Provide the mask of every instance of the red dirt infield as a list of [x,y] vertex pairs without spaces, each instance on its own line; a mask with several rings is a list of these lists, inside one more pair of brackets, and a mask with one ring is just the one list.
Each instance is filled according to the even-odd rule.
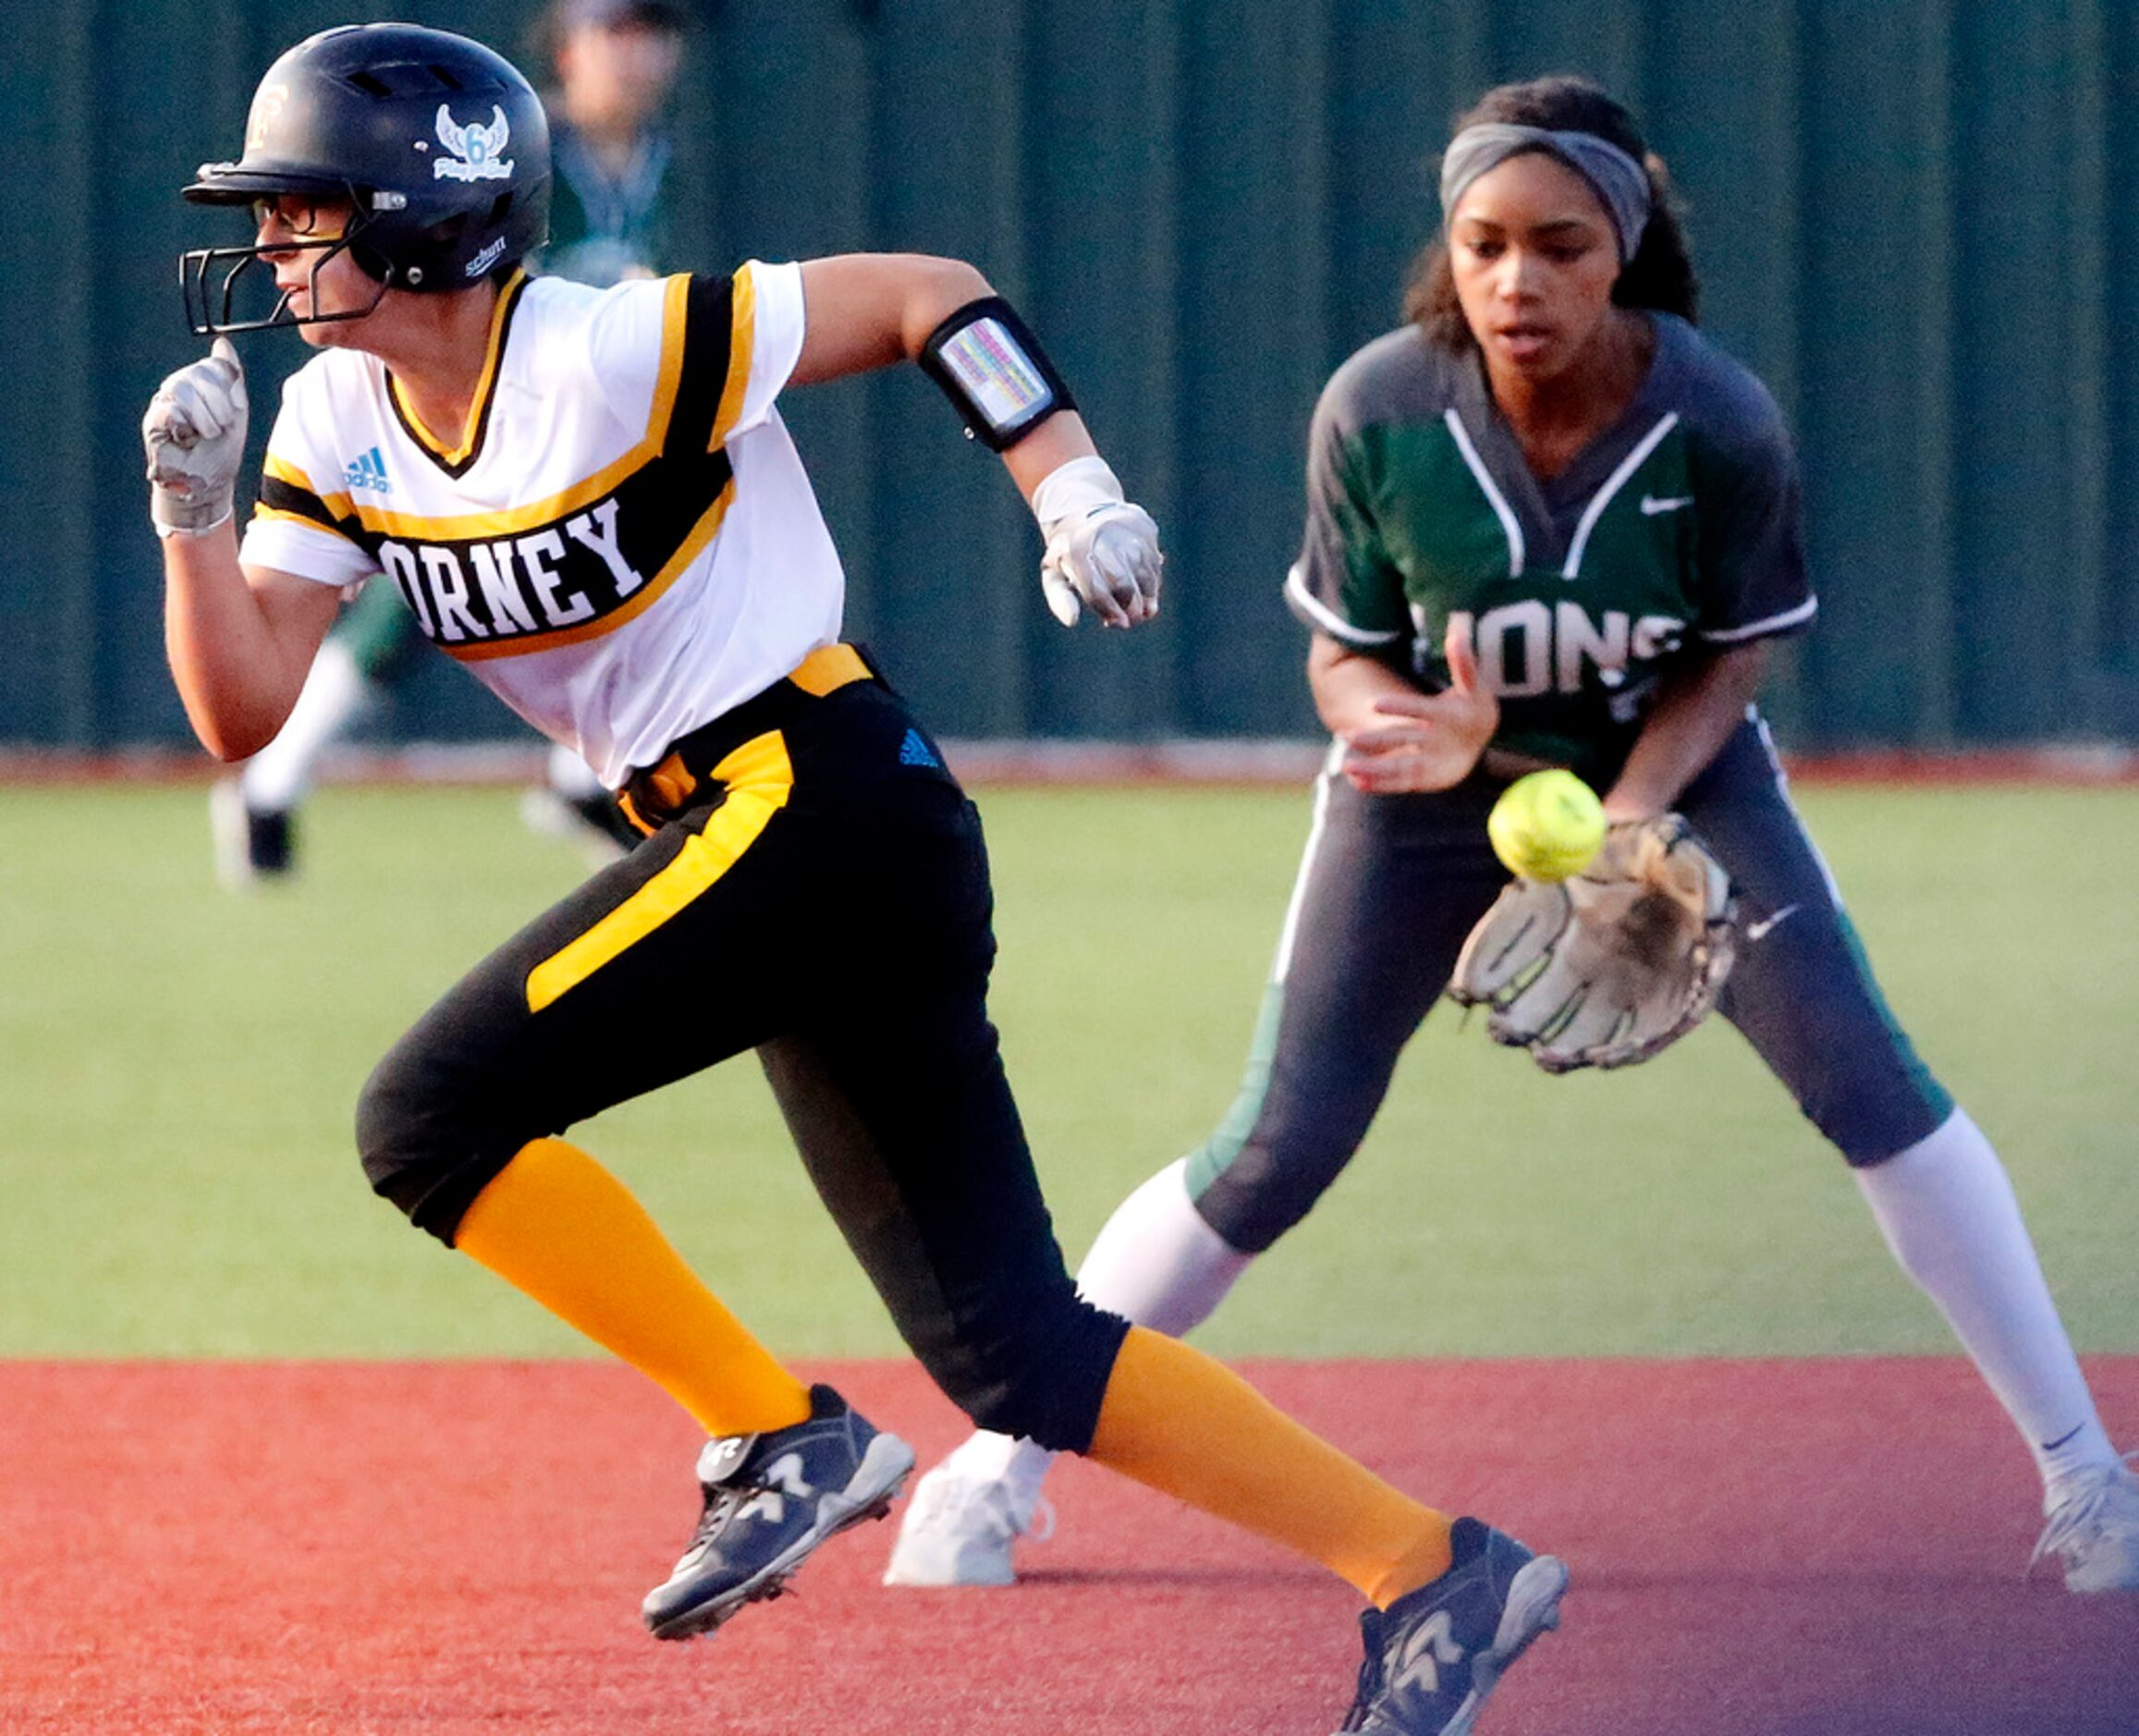
[[[665,1572],[695,1515],[691,1425],[632,1374],[601,1363],[0,1363],[0,1730],[11,1732],[734,1732],[738,1736],[1052,1736],[1055,1731],[1300,1736],[1335,1728],[1357,1662],[1351,1592],[1271,1547],[1080,1462],[1057,1475],[1059,1535],[1024,1552],[1025,1581],[1011,1592],[893,1593],[875,1584],[893,1534],[874,1526],[830,1545],[788,1599],[747,1611],[714,1640],[664,1647],[638,1629],[638,1596]],[[2022,1579],[2036,1523],[2026,1455],[1966,1365],[1939,1358],[1811,1361],[1246,1363],[1268,1394],[1425,1499],[1479,1512],[1571,1562],[1565,1625],[1519,1667],[1480,1722],[1484,1736],[2121,1736],[2139,1730],[2139,1597],[2071,1597],[2047,1572]],[[953,1411],[904,1363],[813,1366],[932,1460],[961,1432]],[[2112,1425],[2139,1427],[2139,1356],[2089,1361]]]

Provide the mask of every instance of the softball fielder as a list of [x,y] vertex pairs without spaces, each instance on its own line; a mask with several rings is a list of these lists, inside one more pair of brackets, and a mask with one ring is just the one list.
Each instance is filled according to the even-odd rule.
[[[774,1594],[826,1537],[887,1507],[913,1457],[826,1388],[799,1383],[686,1267],[625,1187],[564,1134],[613,1104],[755,1047],[818,1189],[918,1357],[975,1423],[1081,1453],[1302,1551],[1351,1581],[1368,1601],[1354,1726],[1410,1736],[1466,1730],[1505,1667],[1556,1620],[1566,1571],[1481,1522],[1423,1508],[1285,1418],[1215,1362],[1078,1298],[1056,1245],[984,1005],[993,949],[987,865],[977,815],[898,693],[839,634],[843,575],[776,399],[785,388],[916,359],[1031,500],[1045,541],[1042,584],[1057,617],[1132,628],[1156,612],[1157,532],[1103,463],[1040,343],[970,265],[908,255],[851,256],[595,288],[520,273],[544,234],[549,169],[542,108],[517,71],[480,44],[434,31],[378,24],[323,32],[276,61],[255,95],[241,158],[203,167],[188,197],[254,209],[255,242],[188,256],[195,325],[215,347],[164,383],[145,419],[153,519],[164,538],[171,666],[197,733],[221,757],[250,753],[280,726],[348,585],[392,583],[430,639],[616,789],[644,841],[474,966],[377,1066],[358,1106],[358,1140],[372,1185],[430,1234],[489,1268],[657,1381],[704,1427],[699,1525],[642,1612],[656,1637],[686,1638]],[[231,327],[293,324],[319,353],[292,378],[270,438],[261,503],[240,544],[230,519],[247,414]],[[268,272],[280,301],[261,322],[238,322],[232,276]]]
[[[2045,1485],[2041,1555],[2058,1558],[2072,1591],[2139,1590],[2139,1484],[2110,1445],[2060,1321],[2001,1163],[1894,1022],[1825,866],[1799,822],[1754,701],[1770,641],[1811,623],[1795,462],[1767,393],[1693,329],[1694,279],[1656,165],[1624,108],[1581,80],[1551,79],[1494,90],[1467,116],[1443,160],[1444,234],[1425,254],[1405,328],[1372,343],[1339,368],[1322,395],[1309,440],[1306,540],[1286,595],[1313,635],[1308,678],[1337,747],[1315,789],[1314,824],[1238,1100],[1209,1142],[1132,1192],[1102,1230],[1078,1278],[1089,1301],[1171,1334],[1207,1318],[1249,1264],[1309,1211],[1364,1138],[1401,1049],[1458,970],[1466,939],[1508,883],[1486,841],[1486,815],[1512,776],[1545,764],[1571,766],[1604,792],[1607,818],[1634,828],[1675,809],[1730,872],[1742,920],[1720,1008],[1847,1162],[1897,1259],[1936,1302],[2030,1447]],[[1008,1583],[1012,1545],[1040,1516],[1045,1448],[981,1433],[920,1482],[886,1578],[921,1585]]]

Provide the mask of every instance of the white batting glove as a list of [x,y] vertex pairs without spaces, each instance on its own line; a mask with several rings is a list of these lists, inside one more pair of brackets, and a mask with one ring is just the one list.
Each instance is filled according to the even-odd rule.
[[198,536],[215,529],[232,517],[236,477],[243,454],[248,421],[248,403],[242,369],[235,348],[226,337],[217,337],[209,356],[168,374],[152,399],[142,423],[151,493],[151,515],[159,534]]
[[1036,488],[1031,501],[1046,545],[1041,570],[1042,589],[1050,610],[1064,626],[1075,625],[1082,606],[1089,606],[1105,625],[1127,628],[1153,618],[1157,614],[1163,561],[1155,523],[1142,508],[1127,501],[1120,484],[1105,460],[1095,456],[1074,458],[1052,471]]

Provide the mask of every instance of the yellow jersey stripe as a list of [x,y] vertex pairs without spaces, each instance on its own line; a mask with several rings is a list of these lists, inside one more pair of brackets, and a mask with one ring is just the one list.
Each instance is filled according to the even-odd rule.
[[323,523],[317,519],[304,514],[268,506],[263,503],[255,503],[251,517],[254,521],[285,522],[324,534],[341,536],[347,541],[346,533],[339,527]]
[[732,475],[715,501],[660,570],[624,604],[605,614],[567,629],[503,640],[465,642],[433,642],[457,661],[475,662],[542,652],[599,637],[629,622],[651,605],[697,557],[716,532],[735,497],[736,484]]
[[734,275],[731,291],[732,312],[728,371],[707,450],[716,449],[724,444],[742,413],[752,367],[755,306],[754,281],[748,264]]
[[447,450],[443,439],[429,429],[409,401],[398,380],[389,375],[389,389],[407,427],[423,447],[442,464],[451,468],[464,464],[474,448],[485,421],[484,413],[495,385],[502,352],[502,336],[511,307],[527,280],[524,272],[516,271],[498,295],[493,308],[483,365],[467,411],[458,445]]
[[691,280],[688,273],[670,276],[665,287],[661,361],[650,410],[645,437],[645,447],[657,451],[665,445],[683,368],[689,292]]
[[286,458],[271,450],[265,456],[263,468],[265,474],[316,496],[319,493],[306,473]]
[[[668,278],[665,291],[661,363],[650,409],[645,439],[598,471],[554,495],[504,510],[435,517],[399,513],[337,495],[328,503],[343,516],[354,515],[365,531],[378,535],[422,541],[457,541],[506,536],[540,529],[596,502],[660,454],[674,410],[683,364],[686,311],[691,276],[684,273]],[[310,489],[310,484],[291,467],[284,479]]]
[[612,911],[531,972],[525,987],[530,1012],[540,1012],[671,919],[715,884],[752,846],[790,795],[794,776],[783,736],[776,729],[742,743],[713,769],[712,779],[727,787],[726,799],[701,833],[686,837],[677,857]]
[[394,512],[350,501],[346,495],[326,498],[342,501],[365,530],[380,535],[417,541],[451,542],[508,535],[543,528],[601,499],[658,454],[643,445],[635,446],[602,471],[544,500],[506,510],[430,518]]
[[855,681],[870,679],[870,670],[861,655],[850,644],[837,643],[813,650],[786,679],[813,697],[822,697]]
[[[663,321],[662,359],[650,410],[645,439],[594,473],[552,496],[502,510],[433,517],[403,513],[355,500],[349,494],[322,495],[299,471],[269,455],[268,470],[284,481],[319,495],[336,517],[354,518],[367,533],[409,540],[448,542],[507,536],[542,528],[597,502],[660,454],[675,408],[683,365],[690,275],[682,273],[666,280]],[[438,454],[444,462],[458,462],[458,457]],[[494,349],[486,367],[494,369],[497,357]]]
[[351,495],[347,491],[328,493],[319,490],[304,471],[270,452],[263,462],[263,477],[273,479],[312,496],[336,520],[347,520],[359,514]]

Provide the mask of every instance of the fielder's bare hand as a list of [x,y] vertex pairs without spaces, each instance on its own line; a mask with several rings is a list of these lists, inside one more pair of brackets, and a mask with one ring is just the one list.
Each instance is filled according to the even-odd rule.
[[142,423],[153,519],[160,535],[199,536],[215,529],[232,518],[236,477],[243,454],[248,421],[248,402],[242,369],[235,348],[226,337],[217,337],[209,355],[168,375],[152,399]]
[[1082,607],[1089,607],[1104,626],[1127,629],[1156,617],[1164,560],[1155,522],[1142,507],[1127,501],[1120,484],[1106,462],[1094,456],[1071,459],[1048,474],[1033,495],[1033,507],[1046,544],[1041,569],[1042,589],[1050,610],[1064,626],[1075,625]]
[[1449,686],[1436,694],[1411,691],[1385,694],[1374,700],[1374,711],[1403,721],[1355,732],[1349,738],[1342,770],[1353,786],[1368,793],[1417,793],[1448,789],[1470,775],[1498,725],[1497,698],[1478,687],[1476,659],[1470,644],[1466,620],[1451,621],[1443,647],[1449,670]]

